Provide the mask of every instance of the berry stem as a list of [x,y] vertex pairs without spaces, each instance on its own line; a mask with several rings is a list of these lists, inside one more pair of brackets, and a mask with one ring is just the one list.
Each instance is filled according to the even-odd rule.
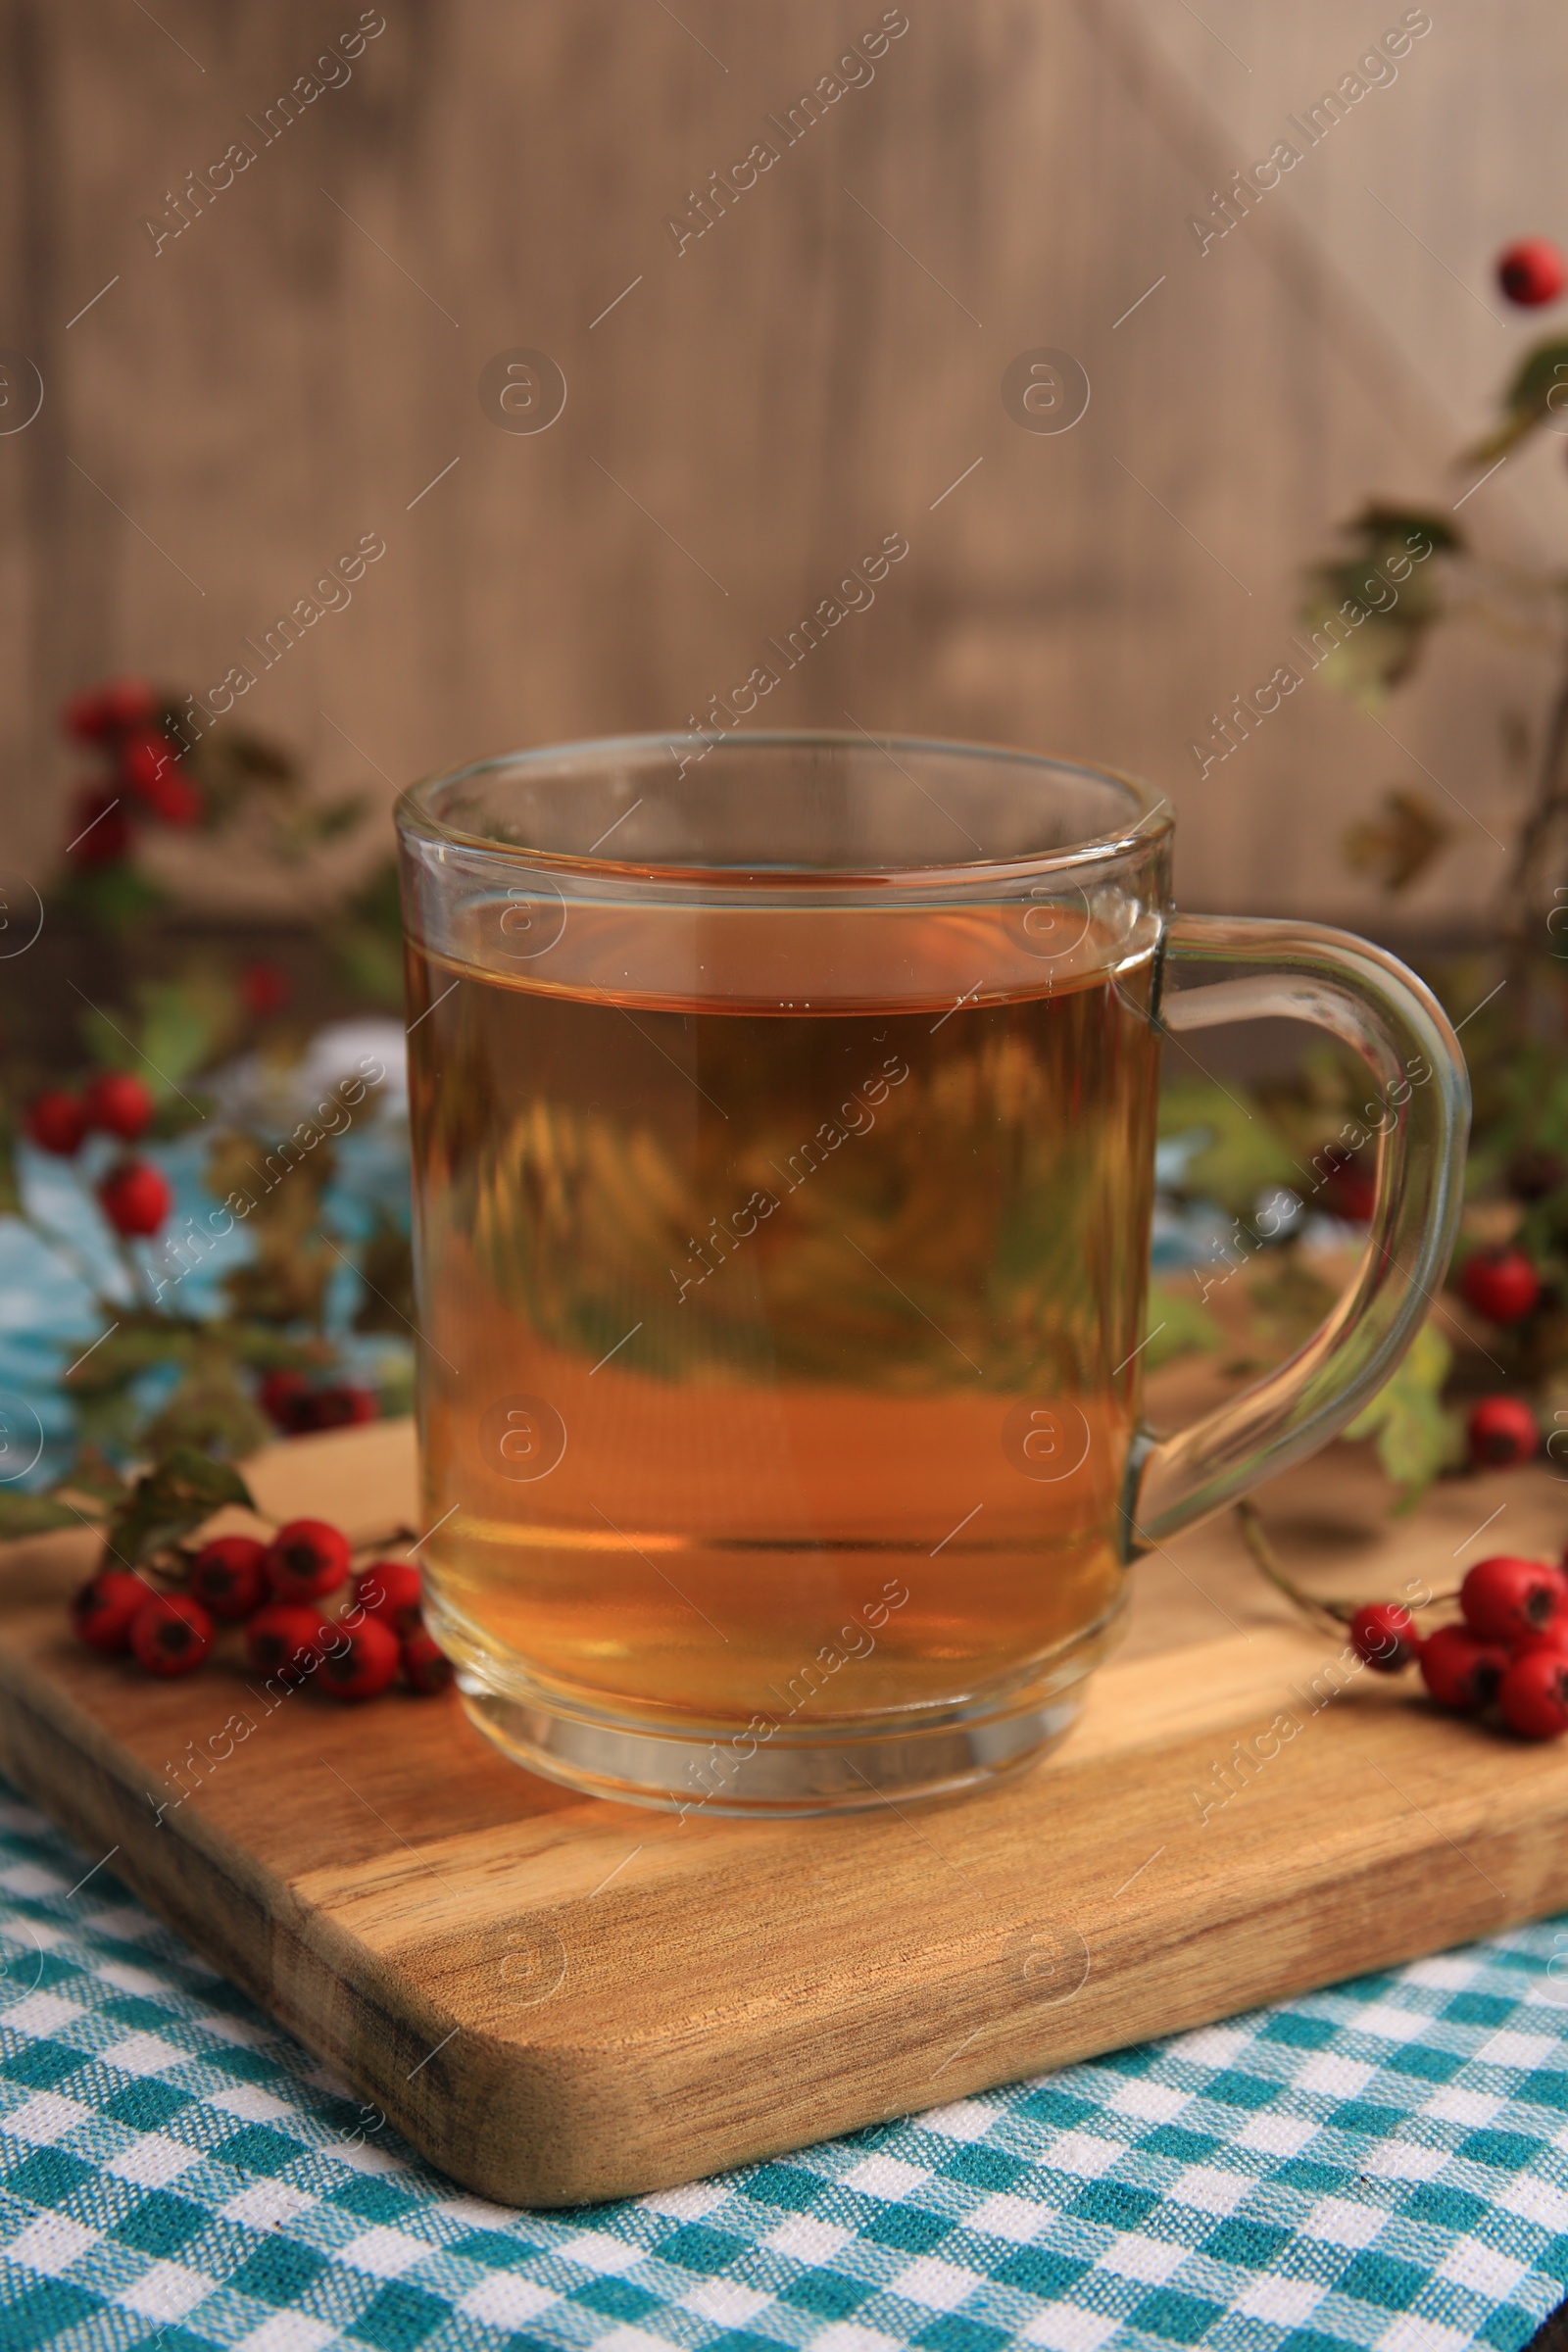
[[[95,1271],[69,1237],[47,1222],[41,1214],[34,1212],[31,1221],[45,1239],[48,1247],[74,1274],[91,1296],[95,1306],[107,1325],[115,1321],[124,1302],[109,1299],[101,1292]],[[81,1186],[78,1177],[76,1186],[83,1199],[93,1205],[90,1193]]]
[[[1254,1506],[1245,1499],[1233,1507],[1251,1557],[1265,1578],[1302,1613],[1322,1626],[1342,1632],[1363,1604],[1359,1601],[1318,1597],[1305,1593],[1283,1570]],[[1411,1613],[1459,1601],[1461,1594],[1457,1589],[1428,1595],[1426,1599],[1399,1603]]]
[[395,1523],[368,1531],[344,1530],[353,1554],[357,1558],[362,1552],[379,1552],[387,1550],[398,1544],[413,1545],[419,1532],[406,1523]]
[[1332,1630],[1342,1635],[1352,1609],[1347,1604],[1321,1601],[1302,1591],[1283,1570],[1254,1506],[1245,1499],[1235,1505],[1235,1514],[1250,1555],[1263,1576],[1301,1613],[1325,1630]]
[[133,1301],[151,1315],[165,1315],[160,1303],[161,1290],[155,1288],[152,1273],[141,1256],[132,1250],[129,1241],[124,1236],[115,1235],[116,1251],[131,1285]]

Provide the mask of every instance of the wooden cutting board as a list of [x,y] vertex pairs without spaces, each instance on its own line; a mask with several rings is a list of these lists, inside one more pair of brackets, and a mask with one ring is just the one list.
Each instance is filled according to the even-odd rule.
[[[670,2184],[1428,1951],[1568,1905],[1568,1745],[1534,1748],[1432,1712],[1413,1680],[1328,1672],[1335,1644],[1299,1625],[1258,1577],[1227,1518],[1139,1565],[1130,1640],[1095,1682],[1085,1717],[1051,1760],[1015,1784],[935,1808],[784,1823],[672,1817],[578,1797],[512,1767],[466,1725],[456,1700],[391,1696],[357,1710],[303,1692],[265,1715],[235,1666],[159,1685],[68,1640],[61,1602],[94,1555],[90,1537],[53,1536],[0,1554],[0,1767],[42,1808],[385,2114],[437,2167],[493,2200],[532,2206],[597,2201]],[[1363,1449],[1339,1448],[1267,1490],[1262,1508],[1285,1560],[1327,1590],[1374,1596],[1420,1575],[1441,1591],[1487,1549],[1556,1550],[1568,1493],[1544,1468],[1452,1481],[1399,1523]],[[261,1507],[367,1526],[415,1509],[412,1435],[395,1425],[277,1446],[252,1467]],[[177,1807],[173,1767],[243,1707],[258,1724]]]

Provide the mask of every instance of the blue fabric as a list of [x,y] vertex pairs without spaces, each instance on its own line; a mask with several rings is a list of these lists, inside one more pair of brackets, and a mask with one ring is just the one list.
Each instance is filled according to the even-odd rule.
[[970,2352],[1022,2343],[1067,2352],[1203,2344],[1228,2352],[1361,2346],[1403,2352],[1517,2351],[1566,2291],[1568,2240],[1568,1933],[1547,1924],[691,2186],[610,2207],[547,2216],[490,2207],[434,2174],[319,2066],[19,1798],[0,1804],[0,2348],[106,2352],[136,2345],[309,2352],[336,2344],[396,2352],[520,2352],[520,2348],[802,2347],[862,2352],[908,2344]]

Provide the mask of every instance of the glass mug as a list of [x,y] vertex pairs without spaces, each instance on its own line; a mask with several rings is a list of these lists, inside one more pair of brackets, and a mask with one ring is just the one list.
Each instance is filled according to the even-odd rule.
[[[1445,1272],[1459,1205],[1469,1091],[1454,1034],[1425,986],[1379,948],[1317,924],[1173,914],[1168,804],[1121,775],[1002,749],[848,735],[747,733],[592,742],[493,760],[413,789],[399,807],[407,944],[427,1611],[476,1723],[516,1761],[580,1789],[693,1812],[806,1814],[956,1791],[1027,1766],[1066,1731],[1121,1619],[1131,1560],[1327,1442],[1394,1371]],[[1376,1209],[1357,1276],[1322,1328],[1286,1365],[1174,1437],[1155,1437],[1139,1413],[1161,1037],[1224,1022],[1284,1014],[1328,1028],[1366,1061],[1380,1142]]]

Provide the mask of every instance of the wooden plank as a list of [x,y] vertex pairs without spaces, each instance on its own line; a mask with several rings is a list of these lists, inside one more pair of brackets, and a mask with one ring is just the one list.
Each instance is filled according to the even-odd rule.
[[[308,1691],[267,1708],[228,1664],[186,1684],[152,1684],[71,1643],[60,1602],[90,1557],[90,1540],[69,1535],[12,1547],[0,1565],[0,1763],[18,1784],[239,1984],[388,2115],[432,2162],[480,2193],[509,2203],[560,2205],[649,2190],[1417,1954],[1568,1903],[1568,1748],[1531,1748],[1434,1713],[1411,1685],[1327,1671],[1334,1653],[1254,1576],[1227,1521],[1139,1566],[1127,1648],[1095,1679],[1083,1721],[1045,1766],[1009,1787],[928,1810],[776,1823],[672,1817],[579,1798],[503,1761],[450,1702],[390,1695],[367,1710],[339,1710]],[[1409,1573],[1448,1583],[1500,1499],[1517,1547],[1556,1544],[1561,1492],[1545,1470],[1452,1482],[1391,1531],[1362,1449],[1342,1448],[1271,1490],[1269,1518],[1290,1560],[1330,1590],[1394,1591]],[[366,1523],[414,1504],[412,1437],[399,1425],[277,1446],[254,1465],[262,1506]],[[256,1727],[176,1804],[172,1770],[240,1708]],[[1235,1747],[1275,1724],[1274,1753],[1238,1768]]]
[[[1452,131],[1482,96],[1544,122],[1563,28],[1541,15],[1501,73],[1486,21],[1445,24],[1331,147],[1223,247],[1199,256],[1186,218],[1365,34],[1341,0],[1330,33],[1218,26],[1248,60],[1283,57],[1264,115],[1237,118],[1243,72],[1199,25],[1184,68],[1133,14],[1014,0],[906,10],[910,27],[707,236],[678,254],[663,221],[883,13],[841,0],[814,11],[631,10],[606,0],[385,11],[387,29],[270,145],[246,127],[322,50],[315,0],[239,13],[191,0],[166,36],[141,14],[88,0],[81,27],[31,0],[0,0],[11,324],[48,386],[37,422],[0,444],[0,602],[29,697],[0,704],[0,797],[15,859],[41,873],[61,834],[39,774],[78,777],[53,737],[53,704],[90,676],[124,666],[212,686],[362,531],[382,532],[388,553],[244,698],[243,717],[303,744],[329,785],[386,797],[416,774],[525,741],[679,725],[736,683],[891,528],[911,545],[876,597],[785,678],[752,720],[1007,738],[1149,773],[1177,803],[1188,903],[1342,912],[1376,905],[1342,869],[1337,836],[1381,785],[1420,774],[1389,738],[1314,687],[1200,779],[1187,745],[1289,658],[1299,566],[1371,490],[1450,501],[1452,337],[1434,343],[1409,279],[1494,339],[1466,361],[1466,430],[1513,345],[1360,187],[1366,179],[1395,203],[1422,159],[1417,234],[1474,281],[1478,239],[1431,195],[1487,144]],[[1398,740],[1479,808],[1463,779],[1496,777],[1494,709],[1538,694],[1538,660],[1480,640],[1444,662],[1391,720]],[[1060,437],[1025,433],[1002,409],[1000,379],[1016,353],[1047,344],[1074,350],[1095,387],[1083,423]],[[536,437],[497,430],[476,398],[490,357],[522,344],[551,351],[571,386],[561,421]],[[159,853],[214,906],[244,902],[298,915],[297,881],[204,842],[164,841]],[[173,218],[165,195],[249,135],[257,160],[157,253],[144,221]],[[1551,193],[1477,186],[1489,240],[1557,215]],[[1469,913],[1478,869],[1458,858],[1419,896],[1424,915]],[[1510,500],[1515,462],[1459,518],[1488,540]],[[1425,393],[1378,315],[1391,276],[1404,349],[1429,356]],[[1551,449],[1526,457],[1531,502],[1561,496]]]

